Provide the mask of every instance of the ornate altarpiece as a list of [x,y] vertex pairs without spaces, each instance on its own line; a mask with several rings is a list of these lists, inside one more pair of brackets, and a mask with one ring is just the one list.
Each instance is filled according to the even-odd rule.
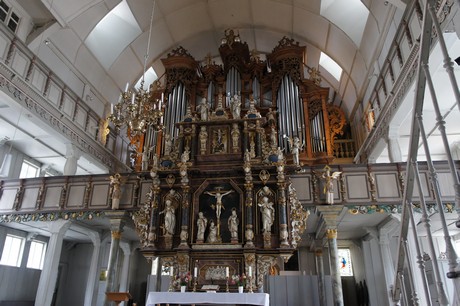
[[175,272],[198,271],[198,286],[205,284],[225,284],[227,268],[231,275],[251,272],[254,286],[261,286],[265,275],[278,269],[278,258],[289,259],[298,245],[305,227],[308,214],[297,199],[296,192],[289,184],[289,175],[300,170],[302,166],[329,163],[332,159],[332,143],[336,135],[341,133],[346,121],[341,109],[327,103],[328,88],[319,87],[317,78],[305,79],[303,59],[306,48],[285,37],[263,61],[255,51],[249,52],[249,47],[231,30],[227,30],[219,50],[223,65],[216,65],[210,56],[201,63],[197,61],[182,47],[173,50],[163,61],[166,70],[163,82],[157,81],[151,87],[154,99],[165,98],[164,130],[160,132],[149,131],[138,146],[149,153],[147,162],[152,184],[143,206],[133,217],[141,239],[142,251],[146,257],[160,257],[162,266],[167,270],[171,266]]

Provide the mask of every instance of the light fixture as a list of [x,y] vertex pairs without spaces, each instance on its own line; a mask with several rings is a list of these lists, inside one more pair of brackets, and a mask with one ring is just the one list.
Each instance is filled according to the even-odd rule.
[[144,89],[144,85],[146,69],[146,65],[149,53],[155,5],[156,0],[153,3],[148,40],[146,53],[144,57],[144,67],[142,79],[140,86],[137,91],[129,90],[129,83],[125,86],[125,91],[121,93],[118,103],[114,106],[112,104],[111,115],[108,117],[119,131],[123,127],[127,127],[128,135],[132,137],[138,136],[144,134],[150,126],[157,130],[161,130],[163,127],[163,94],[160,99],[154,98],[149,90]]

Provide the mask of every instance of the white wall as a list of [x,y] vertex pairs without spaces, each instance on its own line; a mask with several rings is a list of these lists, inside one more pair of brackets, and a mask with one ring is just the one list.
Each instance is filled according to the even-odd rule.
[[[30,246],[30,242],[26,242],[23,254],[22,262],[20,267],[15,267],[0,265],[0,301],[35,301],[36,292],[41,272],[41,270],[26,268],[27,259]],[[3,250],[5,238],[7,234],[11,234],[23,237],[27,236],[26,232],[21,231],[0,226],[0,255]],[[47,237],[37,237],[34,239],[47,240]]]

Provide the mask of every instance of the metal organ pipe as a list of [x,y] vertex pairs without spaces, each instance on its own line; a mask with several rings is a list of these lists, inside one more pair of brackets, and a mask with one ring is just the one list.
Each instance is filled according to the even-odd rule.
[[[299,137],[301,143],[305,143],[305,135],[304,130],[305,124],[304,119],[303,108],[301,104],[301,100],[299,94],[299,88],[293,81],[289,75],[283,77],[278,93],[278,102],[277,100],[279,115],[280,136],[279,140],[283,148],[288,148],[288,141],[280,135],[286,135],[290,137]],[[316,128],[311,122],[312,127]]]
[[186,98],[185,88],[183,84],[179,83],[172,91],[169,95],[167,109],[166,107],[165,122],[165,133],[170,135],[173,139],[178,136],[178,130],[175,126],[175,124],[181,121],[186,112],[186,107],[187,103]]

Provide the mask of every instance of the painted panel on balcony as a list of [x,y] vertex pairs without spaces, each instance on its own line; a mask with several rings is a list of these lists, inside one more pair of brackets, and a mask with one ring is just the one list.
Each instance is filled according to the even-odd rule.
[[86,125],[87,112],[82,108],[81,107],[77,107],[75,118],[74,122],[78,125],[84,130]]
[[[428,173],[426,172],[420,171],[420,177],[422,188],[423,194],[426,200],[430,199],[434,200],[434,199],[431,192],[431,187],[429,187],[430,183],[429,184]],[[416,183],[414,184],[413,199],[418,199],[420,198],[420,194],[418,186],[417,187]],[[404,179],[405,177],[405,172],[404,174]]]
[[136,204],[133,200],[133,196],[134,184],[132,183],[128,183],[121,186],[121,192],[122,192],[120,200],[120,207],[131,207],[136,205]]
[[84,185],[75,185],[69,187],[67,205],[68,208],[75,207],[83,207],[86,186]]
[[67,95],[65,95],[64,98],[62,108],[63,112],[68,116],[72,118],[75,105],[76,104],[74,100],[72,99]]
[[93,185],[91,198],[90,205],[91,208],[106,208],[109,206],[108,205],[109,183],[104,183],[102,184],[95,184]]
[[347,191],[348,201],[366,200],[370,200],[370,194],[368,184],[368,177],[366,173],[362,173],[364,174],[359,174],[345,175],[347,183],[346,188]]
[[37,89],[37,91],[42,92],[44,92],[45,88],[46,80],[47,77],[43,71],[42,71],[35,66],[35,67],[32,72],[32,77],[31,82],[33,87]]
[[400,199],[401,195],[398,180],[398,175],[395,171],[395,173],[375,173],[374,175],[376,183],[377,198],[384,200],[396,200]]
[[307,175],[309,176],[301,176],[291,177],[292,186],[296,189],[298,198],[302,203],[311,203],[313,200],[311,189],[311,176]]
[[452,197],[452,200],[455,196],[454,184],[453,181],[452,176],[450,172],[439,172],[437,173],[438,177],[438,180],[440,188],[440,191],[443,198],[448,197]]
[[25,76],[29,62],[28,58],[22,53],[18,52],[15,52],[14,55],[12,65],[13,70],[19,75],[24,78],[25,78]]
[[10,41],[6,38],[1,35],[0,36],[0,59],[4,60],[6,57],[7,53],[10,43],[9,43]]
[[53,82],[51,82],[48,95],[48,99],[55,107],[59,107],[60,102],[60,98],[62,90]]
[[50,187],[46,188],[45,197],[44,201],[43,208],[47,209],[48,208],[58,208],[61,194],[62,188],[61,186],[56,186],[54,187]]
[[2,190],[2,194],[0,200],[0,211],[4,210],[7,211],[13,210],[14,202],[17,191],[17,189],[15,188],[13,189],[4,189]]
[[37,199],[39,191],[39,187],[35,188],[26,188],[24,191],[24,195],[22,201],[20,210],[34,210],[36,206]]

